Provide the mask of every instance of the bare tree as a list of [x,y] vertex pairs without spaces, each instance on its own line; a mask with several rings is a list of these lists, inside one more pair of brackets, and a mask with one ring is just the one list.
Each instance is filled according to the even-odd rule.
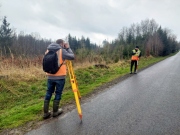
[[145,51],[146,55],[147,56],[151,55],[158,56],[162,53],[163,49],[163,45],[159,36],[157,32],[155,33],[151,36],[149,36],[149,38],[147,42]]

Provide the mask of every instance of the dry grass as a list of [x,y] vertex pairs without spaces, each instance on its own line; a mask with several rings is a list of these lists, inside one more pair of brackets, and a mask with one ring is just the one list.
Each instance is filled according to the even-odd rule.
[[[84,68],[92,66],[96,64],[100,64],[99,63],[95,62],[84,61],[80,63],[81,62],[74,61],[73,64],[74,69]],[[103,61],[103,62],[100,63],[106,65],[105,63],[107,63]]]
[[39,78],[45,77],[45,73],[43,71],[41,66],[42,62],[42,58],[40,57],[38,57],[31,59],[19,57],[15,59],[16,58],[7,58],[1,57],[0,60],[0,76],[3,77],[8,77],[8,79],[12,79],[17,81],[19,80],[23,81],[22,80],[26,81]]
[[[42,69],[42,62],[43,56],[39,56],[32,58],[14,57],[10,57],[8,58],[4,57],[0,57],[0,79],[6,77],[7,77],[10,79],[12,79],[18,81],[27,81],[37,79],[41,79],[46,77],[46,75]],[[75,70],[81,68],[91,67],[92,66],[96,64],[102,64],[106,65],[106,63],[105,61],[101,61],[101,63],[97,63],[97,61],[90,62],[87,60],[82,61],[84,62],[79,62],[76,60],[73,61],[73,66]],[[108,64],[109,67],[126,67],[130,62],[130,60],[122,60],[116,63]],[[148,59],[152,57],[148,57],[144,59]]]
[[[0,57],[0,77],[7,77],[10,79],[17,80],[26,81],[34,79],[41,78],[41,79],[45,77],[47,75],[43,72],[42,67],[42,56],[38,56],[38,57],[31,58],[13,57],[6,58],[4,57]],[[84,68],[92,66],[98,63],[96,62],[88,62],[90,61],[79,62],[75,60],[74,62],[73,60],[73,66],[75,70],[80,68]],[[102,61],[101,64],[105,64],[106,63]]]
[[3,73],[1,73],[2,76],[6,76],[10,79],[18,81],[26,81],[33,80],[38,78],[42,78],[45,77],[45,74],[39,66],[39,68],[37,67],[32,67],[34,66],[25,68],[12,67],[7,70],[3,70]]

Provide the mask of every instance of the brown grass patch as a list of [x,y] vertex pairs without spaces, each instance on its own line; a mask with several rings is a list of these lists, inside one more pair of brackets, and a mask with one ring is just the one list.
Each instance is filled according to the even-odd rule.
[[[0,57],[0,76],[3,77],[7,77],[10,79],[16,80],[19,81],[25,81],[41,79],[46,77],[46,75],[43,70],[42,67],[42,62],[43,56],[39,56],[32,58],[14,57],[10,57],[8,58],[4,57]],[[99,64],[95,61],[91,62],[87,61],[79,62],[76,60],[73,61],[73,66],[74,70],[81,68],[85,68],[93,66],[96,64]],[[128,63],[125,61],[119,61],[119,62],[111,64],[108,64],[109,67],[122,66],[126,65]],[[102,61],[100,64],[102,64],[107,65],[105,61]]]
[[25,58],[19,57],[15,59],[16,58],[7,58],[1,57],[0,60],[0,76],[5,76],[9,78],[7,79],[14,79],[18,81],[19,80],[23,81],[22,80],[26,81],[39,78],[45,77],[45,74],[42,69],[42,57],[38,57],[30,59],[31,58]]

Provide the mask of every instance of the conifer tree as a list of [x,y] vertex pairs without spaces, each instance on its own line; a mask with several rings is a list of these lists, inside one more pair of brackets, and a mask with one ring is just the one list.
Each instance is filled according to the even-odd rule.
[[10,24],[10,23],[7,22],[6,17],[7,16],[5,16],[2,21],[2,25],[0,27],[0,49],[5,51],[1,51],[5,54],[6,54],[10,51],[9,48],[12,44],[13,39],[14,37],[13,32],[11,28],[9,28]]

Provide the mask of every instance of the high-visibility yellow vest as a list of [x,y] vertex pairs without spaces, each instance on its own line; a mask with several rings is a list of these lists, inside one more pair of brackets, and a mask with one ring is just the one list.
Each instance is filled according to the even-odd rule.
[[140,50],[136,51],[134,48],[133,53],[134,53],[136,54],[132,55],[131,60],[139,60]]

